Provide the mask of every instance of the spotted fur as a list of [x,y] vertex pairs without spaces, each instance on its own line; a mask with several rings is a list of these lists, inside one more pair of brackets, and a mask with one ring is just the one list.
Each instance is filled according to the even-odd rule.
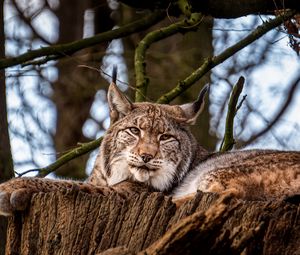
[[[183,110],[179,107],[173,107],[165,105],[159,105],[147,103],[141,103],[132,105],[132,110],[126,115],[114,123],[107,132],[100,148],[100,152],[96,161],[95,166],[90,181],[96,184],[100,180],[101,183],[105,182],[109,185],[114,185],[128,179],[146,183],[155,189],[161,191],[168,191],[181,181],[185,174],[189,169],[197,144],[184,122],[186,121]],[[201,148],[205,154],[207,153]]]

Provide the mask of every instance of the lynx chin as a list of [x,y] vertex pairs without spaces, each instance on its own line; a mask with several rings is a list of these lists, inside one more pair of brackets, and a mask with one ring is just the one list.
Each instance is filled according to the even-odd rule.
[[251,199],[262,199],[288,196],[300,192],[300,153],[266,150],[235,151],[221,154],[208,152],[199,144],[189,130],[189,125],[193,124],[203,109],[205,96],[208,91],[208,86],[204,87],[195,102],[179,105],[164,105],[152,103],[131,103],[117,87],[114,78],[109,88],[108,95],[108,100],[110,112],[111,124],[102,142],[93,172],[88,181],[92,184],[112,186],[126,180],[132,180],[146,184],[155,190],[164,192],[177,198],[194,193],[198,190],[207,192],[232,193],[239,197]]

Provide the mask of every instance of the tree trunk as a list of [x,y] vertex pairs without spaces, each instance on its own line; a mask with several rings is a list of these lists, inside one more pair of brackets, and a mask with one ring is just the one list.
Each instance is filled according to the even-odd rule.
[[[90,109],[97,91],[107,85],[107,82],[101,77],[97,71],[79,67],[81,64],[93,68],[99,68],[108,43],[103,43],[94,47],[81,51],[81,56],[75,54],[71,57],[61,60],[57,63],[57,67],[59,75],[58,79],[53,85],[54,94],[53,98],[57,111],[57,121],[56,132],[54,138],[55,147],[58,154],[59,155],[75,147],[78,142],[86,142],[89,140],[82,134],[82,128],[85,122],[89,117]],[[64,43],[69,42],[83,38],[84,22],[84,14],[87,9],[94,8],[95,20],[95,33],[98,33],[109,30],[113,27],[113,23],[110,17],[110,10],[105,0],[97,1],[66,0],[60,2],[60,6],[56,13],[60,22],[58,43]],[[56,171],[55,175],[78,179],[86,179],[85,167],[88,154],[82,157],[69,162]],[[72,5],[72,11],[69,10]]]
[[17,213],[9,220],[8,239],[6,246],[7,254],[106,254],[242,254],[300,254],[300,221],[297,197],[288,201],[241,201],[229,196],[220,198],[214,194],[200,192],[191,200],[185,202],[177,209],[169,197],[165,197],[160,193],[149,193],[133,194],[127,198],[122,198],[113,192],[109,196],[93,195],[76,191],[44,193],[35,194],[28,209],[23,213]]
[[[6,94],[6,90],[5,71],[1,69],[0,74],[0,183],[4,182],[6,181],[14,176],[13,164],[11,152],[10,141],[9,136],[7,115]],[[5,58],[5,46],[4,19],[4,15],[3,11],[4,5],[4,1],[2,0],[0,8],[1,8],[0,13],[0,41],[2,42],[0,45],[0,58]],[[4,255],[5,253],[4,246],[5,248],[6,237],[7,219],[0,217],[0,255]]]

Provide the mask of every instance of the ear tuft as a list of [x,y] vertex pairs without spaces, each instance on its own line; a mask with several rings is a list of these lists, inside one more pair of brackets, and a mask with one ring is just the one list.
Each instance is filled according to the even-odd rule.
[[209,84],[206,84],[202,89],[200,92],[197,100],[191,103],[185,104],[180,106],[181,108],[184,112],[186,119],[186,121],[184,121],[188,124],[195,124],[197,118],[202,111],[204,107],[205,103],[205,95],[209,92],[209,88],[210,88]]
[[115,65],[113,65],[112,78],[112,83],[116,84],[117,76],[117,66]]
[[126,115],[131,111],[133,107],[132,104],[127,98],[119,89],[116,84],[117,70],[116,66],[113,67],[112,77],[112,81],[109,87],[108,92],[108,101],[110,112],[110,119],[111,125]]

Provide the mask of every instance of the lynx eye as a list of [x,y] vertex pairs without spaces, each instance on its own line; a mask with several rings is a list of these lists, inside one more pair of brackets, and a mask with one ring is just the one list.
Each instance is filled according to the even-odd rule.
[[173,137],[172,135],[166,134],[162,134],[159,139],[160,141],[164,141],[169,139]]
[[138,128],[134,127],[130,127],[129,130],[135,135],[139,135],[140,134],[140,130]]

